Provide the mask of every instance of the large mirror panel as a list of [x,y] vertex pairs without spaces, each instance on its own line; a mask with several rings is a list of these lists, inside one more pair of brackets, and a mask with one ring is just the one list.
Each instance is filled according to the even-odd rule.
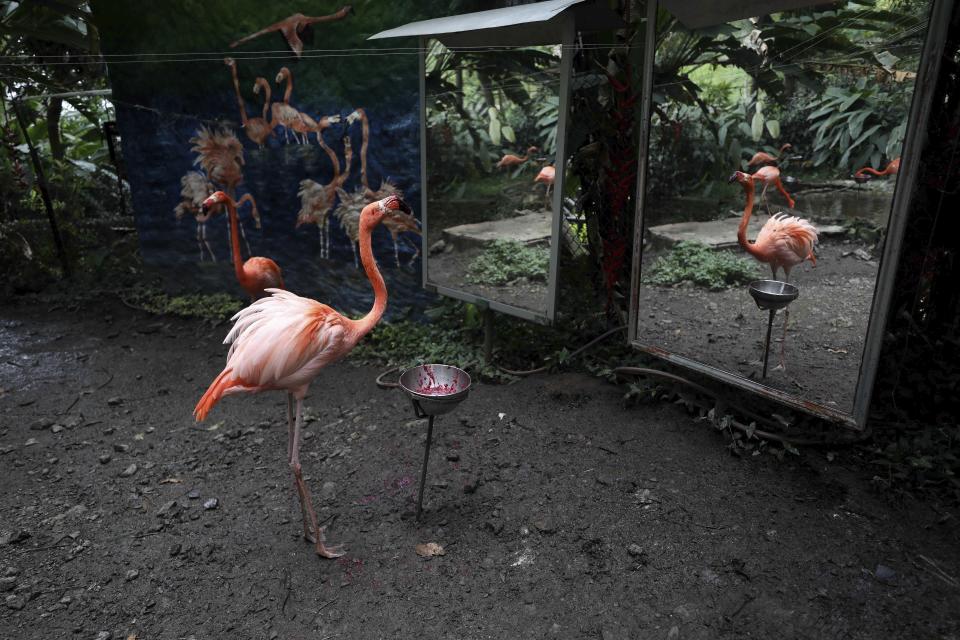
[[428,41],[425,68],[426,175],[427,220],[427,283],[524,311],[532,317],[549,317],[550,288],[554,169],[558,147],[558,125],[560,110],[560,46],[451,49],[434,40]]
[[926,2],[841,2],[740,20],[705,29],[688,30],[662,9],[659,14],[647,164],[636,333],[637,345],[697,367],[767,387],[777,394],[846,414],[852,413],[883,246],[888,225],[917,70],[927,28],[928,7]]

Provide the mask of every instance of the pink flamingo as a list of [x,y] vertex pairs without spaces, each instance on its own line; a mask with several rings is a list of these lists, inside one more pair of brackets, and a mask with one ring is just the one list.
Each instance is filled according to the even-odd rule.
[[539,150],[536,146],[529,146],[524,156],[520,156],[509,154],[504,155],[495,165],[498,169],[505,167],[509,167],[521,165],[527,161],[533,153]]
[[785,189],[780,179],[780,172],[778,168],[774,166],[764,166],[759,169],[750,176],[753,181],[761,183],[764,185],[763,189],[761,193],[761,198],[766,202],[765,194],[768,187],[772,184],[779,190],[786,199],[790,208],[793,209],[795,205],[795,201]]
[[303,479],[299,457],[302,423],[302,402],[310,385],[324,367],[343,358],[381,319],[387,304],[387,289],[372,252],[371,235],[376,226],[399,211],[411,213],[409,206],[397,197],[391,196],[364,206],[360,221],[360,251],[364,268],[374,290],[373,308],[361,319],[353,320],[316,301],[277,289],[269,289],[270,296],[257,301],[234,316],[235,324],[224,341],[231,344],[225,367],[211,384],[196,406],[194,414],[197,421],[203,421],[222,396],[238,393],[254,393],[270,390],[285,390],[288,394],[287,412],[288,424],[288,461],[293,473],[302,511],[305,538],[315,544],[316,553],[326,559],[344,555],[341,547],[324,545],[323,531],[318,525],[308,489]]
[[220,205],[225,205],[228,211],[233,252],[232,258],[234,264],[235,274],[240,285],[250,296],[252,301],[266,296],[266,289],[283,289],[284,285],[280,268],[273,260],[263,257],[251,257],[246,262],[242,261],[239,241],[237,207],[248,199],[253,200],[247,193],[237,203],[221,190],[204,199],[200,209],[205,213]]
[[784,153],[792,148],[792,144],[786,143],[780,147],[777,157],[765,152],[757,152],[750,160],[747,165],[749,169],[755,166],[768,165],[777,166]]
[[554,184],[555,176],[555,169],[553,165],[547,165],[542,168],[534,179],[534,183],[541,182],[546,184],[545,200],[549,208],[549,199],[550,193]]
[[890,162],[882,171],[878,171],[870,167],[864,167],[856,171],[853,178],[870,179],[867,174],[871,174],[874,176],[881,177],[889,175],[896,175],[899,171],[901,157],[897,157]]
[[[764,224],[753,243],[748,242],[746,235],[748,224],[753,211],[755,186],[753,176],[737,170],[729,179],[729,183],[736,181],[740,183],[746,195],[746,204],[743,216],[738,228],[737,239],[741,247],[756,259],[771,266],[774,281],[780,268],[784,271],[784,280],[789,281],[791,269],[808,259],[815,267],[816,259],[813,250],[818,240],[818,233],[815,227],[807,220],[781,213],[775,214]],[[779,368],[783,368],[786,333],[789,316],[789,309],[784,310],[784,327]]]

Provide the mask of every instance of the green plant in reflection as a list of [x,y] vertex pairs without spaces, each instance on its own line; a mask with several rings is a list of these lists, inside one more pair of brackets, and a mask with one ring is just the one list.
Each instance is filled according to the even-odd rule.
[[668,254],[657,258],[643,280],[649,284],[667,286],[688,282],[713,290],[724,289],[735,285],[748,283],[758,277],[756,267],[751,261],[724,250],[713,250],[703,244],[692,242],[679,242]]
[[503,285],[521,278],[532,280],[546,280],[549,263],[549,249],[544,246],[528,246],[516,241],[500,240],[494,242],[472,261],[467,268],[467,281],[477,284]]

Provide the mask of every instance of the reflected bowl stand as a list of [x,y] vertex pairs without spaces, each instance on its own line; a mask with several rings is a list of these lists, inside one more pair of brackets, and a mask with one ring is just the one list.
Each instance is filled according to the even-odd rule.
[[429,458],[435,416],[450,412],[465,399],[469,393],[471,382],[470,376],[463,370],[453,366],[440,364],[425,364],[403,371],[398,382],[399,386],[410,399],[416,418],[428,420],[427,436],[418,492],[416,519],[420,520],[422,512],[422,504]]
[[794,285],[784,282],[773,280],[759,280],[752,282],[749,286],[749,292],[761,310],[768,310],[769,314],[764,349],[762,378],[766,378],[767,374],[769,350],[773,320],[778,310],[786,308],[799,294],[799,289]]

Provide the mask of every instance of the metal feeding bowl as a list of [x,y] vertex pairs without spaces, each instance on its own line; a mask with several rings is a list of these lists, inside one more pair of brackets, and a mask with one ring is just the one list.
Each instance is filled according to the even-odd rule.
[[749,292],[761,310],[778,310],[784,308],[799,296],[799,289],[794,285],[784,282],[773,280],[760,280],[752,282],[749,286]]
[[451,411],[468,396],[472,378],[464,371],[454,366],[439,364],[425,364],[404,371],[399,378],[399,385],[411,400],[418,417],[442,415]]

